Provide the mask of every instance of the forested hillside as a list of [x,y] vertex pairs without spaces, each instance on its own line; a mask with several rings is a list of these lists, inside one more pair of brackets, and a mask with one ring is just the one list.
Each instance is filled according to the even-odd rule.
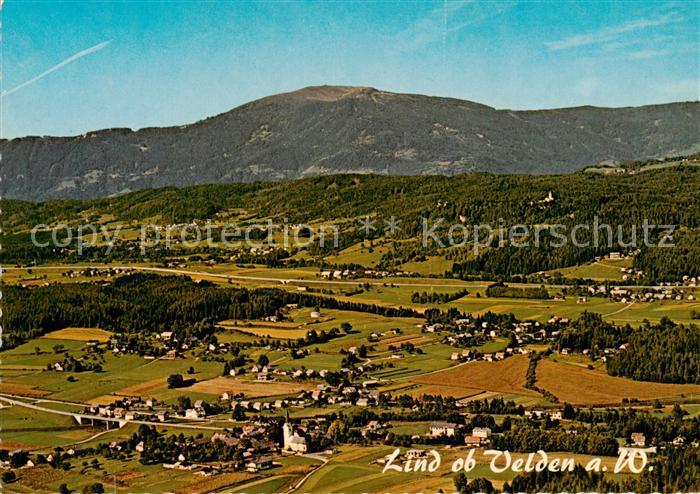
[[[611,251],[633,251],[636,247],[625,248],[635,237],[637,246],[643,243],[643,225],[676,225],[675,249],[641,248],[633,263],[652,280],[674,280],[683,275],[700,276],[700,256],[695,238],[700,227],[700,166],[688,165],[631,174],[609,175],[586,173],[558,176],[467,174],[454,177],[399,177],[340,175],[285,182],[196,186],[181,189],[169,188],[141,191],[114,198],[83,201],[52,201],[39,203],[4,201],[5,248],[0,255],[4,262],[30,262],[56,258],[71,258],[71,248],[58,252],[33,248],[29,241],[29,230],[36,224],[58,225],[108,222],[135,225],[149,223],[167,224],[211,220],[217,223],[263,223],[269,219],[279,223],[337,223],[341,231],[336,251],[366,239],[380,237],[383,231],[363,232],[359,220],[367,216],[377,219],[378,226],[394,215],[401,224],[392,239],[405,242],[395,243],[382,261],[386,266],[439,253],[454,262],[450,276],[465,278],[521,275],[585,263]],[[468,233],[463,247],[446,248],[431,240],[426,247],[419,245],[424,223],[434,228],[436,238],[447,243],[450,226],[487,224],[496,231],[516,225],[562,225],[567,233],[576,224],[588,225],[577,233],[577,240],[589,246],[560,245],[557,238],[546,230],[539,233],[536,245],[534,234],[530,234],[530,245],[499,244],[497,239],[475,256]],[[117,244],[113,258],[123,258],[135,253]],[[656,243],[663,233],[660,229],[650,229],[650,239]],[[319,254],[333,255],[333,247],[327,245]],[[592,242],[597,224],[599,241]]]

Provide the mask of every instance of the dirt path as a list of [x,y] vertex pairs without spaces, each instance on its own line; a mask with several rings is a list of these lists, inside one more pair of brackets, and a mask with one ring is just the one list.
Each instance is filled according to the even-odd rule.
[[631,302],[624,307],[616,311],[602,315],[603,318],[617,314],[622,312],[630,308],[634,305],[634,302]]

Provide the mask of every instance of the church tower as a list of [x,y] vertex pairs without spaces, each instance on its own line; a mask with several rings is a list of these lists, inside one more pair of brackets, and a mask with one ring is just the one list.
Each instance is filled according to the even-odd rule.
[[283,429],[283,443],[282,445],[284,450],[288,450],[291,449],[291,439],[293,435],[293,429],[289,417],[289,413],[287,409],[286,415],[286,419],[282,429]]

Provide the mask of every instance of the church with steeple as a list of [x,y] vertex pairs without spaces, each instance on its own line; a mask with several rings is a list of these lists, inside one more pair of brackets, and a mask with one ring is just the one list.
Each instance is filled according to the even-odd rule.
[[283,428],[283,450],[295,452],[306,453],[308,449],[306,438],[300,435],[298,430],[296,430],[290,421],[288,411],[286,412],[286,419]]

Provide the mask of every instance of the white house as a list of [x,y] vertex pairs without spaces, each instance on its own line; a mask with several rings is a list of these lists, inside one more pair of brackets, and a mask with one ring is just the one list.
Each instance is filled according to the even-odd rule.
[[472,435],[479,438],[486,439],[491,435],[491,429],[486,427],[475,427],[472,431]]
[[646,438],[644,434],[645,433],[641,433],[635,432],[631,434],[631,444],[634,446],[638,447],[642,447],[646,446]]
[[253,473],[271,468],[273,465],[271,457],[265,456],[249,462],[246,466],[246,470]]
[[454,436],[457,426],[457,424],[446,422],[437,421],[430,424],[430,436],[436,437],[441,436],[447,436],[449,437]]

